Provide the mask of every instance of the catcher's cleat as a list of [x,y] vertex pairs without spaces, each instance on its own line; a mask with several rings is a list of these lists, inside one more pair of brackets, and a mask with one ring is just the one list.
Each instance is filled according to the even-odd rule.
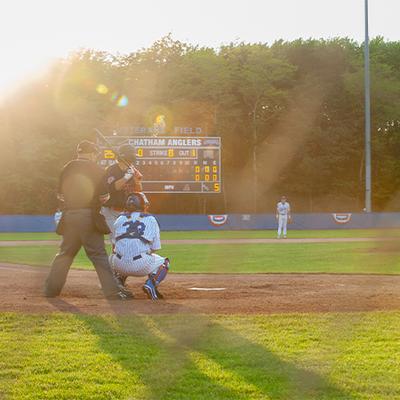
[[159,298],[157,294],[158,291],[157,290],[152,280],[150,279],[148,279],[145,283],[143,287],[143,291],[145,292],[149,299],[154,300],[158,300]]

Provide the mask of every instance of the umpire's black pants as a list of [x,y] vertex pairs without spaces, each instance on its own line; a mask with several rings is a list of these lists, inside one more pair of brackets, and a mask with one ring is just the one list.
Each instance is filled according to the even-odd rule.
[[105,296],[111,296],[119,291],[118,285],[113,275],[105,248],[104,236],[95,229],[91,209],[65,210],[64,230],[63,237],[60,248],[53,261],[50,273],[46,281],[45,288],[45,296],[52,297],[59,295],[65,283],[69,269],[72,263],[74,258],[82,246],[83,246],[88,257],[94,265],[102,287]]

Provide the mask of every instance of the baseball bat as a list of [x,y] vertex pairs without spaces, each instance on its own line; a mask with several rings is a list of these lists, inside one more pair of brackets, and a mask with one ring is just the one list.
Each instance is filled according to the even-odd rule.
[[[113,146],[112,146],[101,132],[99,129],[95,128],[94,129],[94,130],[100,139],[108,146],[113,149]],[[116,154],[118,153],[113,150],[115,153]]]

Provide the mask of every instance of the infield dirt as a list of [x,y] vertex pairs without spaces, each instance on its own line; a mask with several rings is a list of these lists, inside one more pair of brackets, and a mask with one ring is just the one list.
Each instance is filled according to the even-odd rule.
[[[400,276],[386,275],[295,274],[170,274],[160,288],[166,299],[158,302],[153,302],[147,299],[141,289],[144,278],[128,278],[128,285],[135,295],[135,299],[131,301],[107,301],[102,295],[95,271],[70,270],[66,285],[60,297],[49,299],[44,297],[42,293],[43,284],[49,271],[48,267],[35,267],[1,263],[0,268],[0,312],[40,313],[67,312],[89,314],[163,314],[186,313],[225,314],[258,314],[304,312],[338,312],[388,310],[400,310]],[[210,288],[227,288],[222,291],[191,291],[191,287]]]

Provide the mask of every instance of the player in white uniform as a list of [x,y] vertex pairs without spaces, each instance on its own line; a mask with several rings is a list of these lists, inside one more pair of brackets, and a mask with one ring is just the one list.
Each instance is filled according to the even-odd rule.
[[279,240],[281,237],[282,232],[283,234],[283,238],[287,238],[287,224],[291,219],[291,213],[290,204],[286,201],[286,197],[282,195],[281,200],[281,201],[277,203],[276,214],[276,218],[278,222],[278,226],[277,237]]
[[126,202],[126,212],[120,215],[117,219],[114,225],[115,239],[115,246],[114,251],[110,258],[111,264],[116,272],[122,276],[149,276],[143,287],[144,291],[150,299],[156,300],[162,298],[157,288],[161,281],[165,279],[169,269],[169,259],[159,256],[153,252],[161,249],[159,225],[155,217],[147,213],[149,207],[149,203],[144,193],[136,192],[129,195]]

